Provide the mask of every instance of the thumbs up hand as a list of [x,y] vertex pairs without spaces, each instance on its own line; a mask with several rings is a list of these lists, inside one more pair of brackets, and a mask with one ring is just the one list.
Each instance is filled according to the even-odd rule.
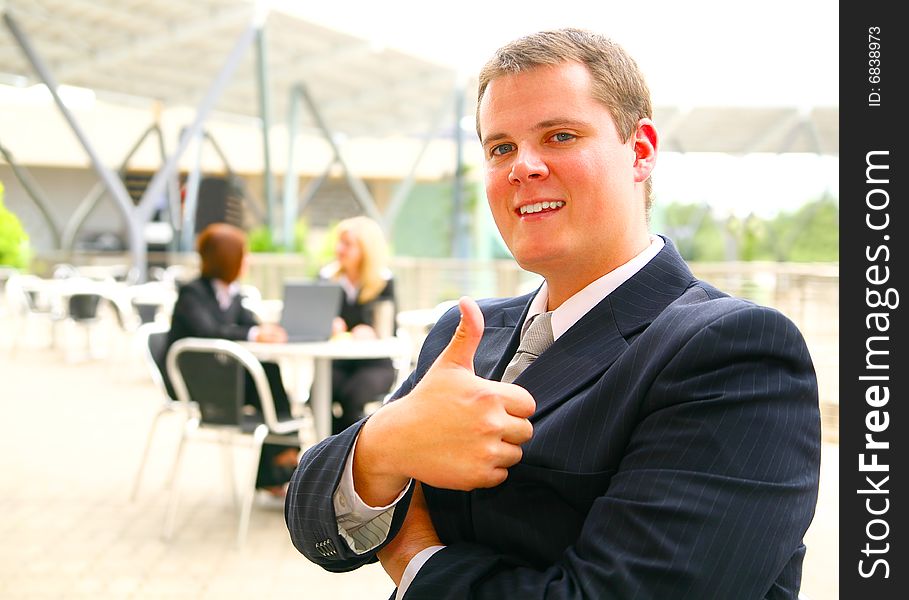
[[475,301],[467,297],[459,299],[459,307],[461,314],[461,319],[447,347],[437,358],[430,370],[444,368],[463,368],[474,374],[473,360],[483,334],[485,322],[483,315]]
[[519,386],[483,379],[475,375],[472,362],[484,330],[483,315],[475,301],[467,297],[460,299],[461,320],[449,344],[411,393],[377,411],[360,430],[354,457],[354,482],[356,491],[367,504],[379,507],[393,500],[411,477],[439,488],[465,490],[496,486],[507,478],[507,468],[518,462],[522,455],[520,445],[532,437],[532,427],[528,419],[535,411],[535,403],[529,392]]

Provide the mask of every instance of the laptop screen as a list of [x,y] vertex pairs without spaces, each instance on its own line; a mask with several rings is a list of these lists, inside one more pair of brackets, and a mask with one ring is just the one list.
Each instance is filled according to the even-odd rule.
[[289,342],[314,341],[325,341],[331,337],[333,320],[340,314],[342,291],[340,285],[330,282],[298,281],[289,281],[284,284],[283,306],[280,324],[287,332]]

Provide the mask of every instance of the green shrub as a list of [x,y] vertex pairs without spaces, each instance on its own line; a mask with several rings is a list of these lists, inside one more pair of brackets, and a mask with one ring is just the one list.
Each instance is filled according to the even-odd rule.
[[3,203],[4,189],[2,182],[0,182],[0,265],[10,266],[15,268],[24,269],[28,267],[30,256],[29,238],[17,216],[6,208]]
[[[285,248],[273,239],[270,231],[265,225],[260,225],[250,230],[248,236],[250,252],[284,252]],[[302,219],[296,222],[294,226],[294,238],[289,252],[293,253],[306,254],[306,242],[308,234],[308,227],[306,221]]]

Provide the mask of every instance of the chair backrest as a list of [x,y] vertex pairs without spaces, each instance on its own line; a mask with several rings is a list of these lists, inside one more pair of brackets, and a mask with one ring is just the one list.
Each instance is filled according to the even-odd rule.
[[177,357],[176,362],[189,398],[197,404],[204,423],[215,425],[238,425],[242,424],[243,408],[245,401],[245,383],[244,372],[240,364],[225,354],[212,352],[184,352]]
[[100,301],[102,298],[101,294],[95,293],[75,293],[68,297],[68,313],[71,318],[76,321],[86,321],[93,320],[98,318],[98,309]]
[[18,270],[12,268],[4,267],[0,266],[0,295],[5,301],[6,297],[6,284],[8,280],[17,276],[18,276]]
[[14,275],[8,280],[6,288],[7,300],[15,310],[21,313],[49,313],[51,309],[49,298],[46,292],[46,282],[34,275],[23,274],[21,275]]
[[124,305],[130,305],[129,310],[136,315],[140,323],[145,323],[155,321],[160,313],[169,314],[176,299],[177,295],[176,289],[172,284],[159,281],[150,281],[145,283],[129,286],[124,294]]
[[134,300],[132,302],[132,307],[138,316],[140,323],[144,324],[154,322],[160,305],[154,304],[144,304]]
[[166,347],[168,331],[168,326],[155,323],[148,323],[140,326],[136,332],[142,342],[144,359],[150,376],[155,384],[169,401],[176,401],[176,396],[173,390],[166,382]]
[[167,372],[179,401],[187,403],[195,403],[198,407],[202,424],[242,426],[244,419],[244,405],[246,401],[246,379],[248,375],[252,380],[262,408],[262,419],[271,430],[278,428],[273,399],[265,371],[260,362],[251,353],[234,342],[220,339],[185,338],[173,343],[167,355]]

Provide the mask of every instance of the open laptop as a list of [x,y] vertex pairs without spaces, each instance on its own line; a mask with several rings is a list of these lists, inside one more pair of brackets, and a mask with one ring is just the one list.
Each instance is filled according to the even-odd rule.
[[339,284],[328,282],[302,281],[287,281],[284,285],[283,305],[280,324],[287,332],[289,342],[325,341],[331,337],[333,319],[339,315],[342,297],[342,290]]

